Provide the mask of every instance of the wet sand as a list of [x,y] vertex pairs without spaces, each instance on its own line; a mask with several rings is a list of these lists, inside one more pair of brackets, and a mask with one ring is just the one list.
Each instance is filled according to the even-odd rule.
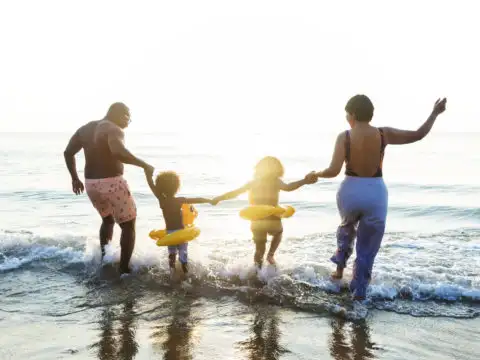
[[[366,321],[352,322],[328,315],[301,312],[261,302],[251,304],[228,296],[212,299],[192,296],[181,292],[159,292],[157,296],[150,293],[126,294],[124,289],[107,289],[108,293],[96,291],[90,295],[101,297],[102,301],[74,306],[66,304],[63,313],[58,304],[42,314],[31,307],[17,306],[25,310],[0,311],[0,359],[224,359],[438,359],[475,360],[480,350],[480,319],[420,318],[371,309]],[[65,301],[71,301],[73,297],[65,297]]]

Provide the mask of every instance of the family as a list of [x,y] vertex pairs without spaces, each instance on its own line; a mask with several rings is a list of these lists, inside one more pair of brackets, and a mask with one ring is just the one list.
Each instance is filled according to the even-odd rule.
[[[176,197],[180,184],[180,176],[170,171],[161,173],[153,180],[154,167],[133,155],[124,145],[124,131],[130,123],[130,110],[124,103],[113,103],[103,119],[89,122],[78,129],[71,138],[64,152],[65,161],[71,176],[73,192],[78,195],[85,190],[91,202],[102,218],[99,234],[102,257],[105,253],[105,245],[111,241],[115,222],[121,227],[120,243],[121,247],[120,270],[122,275],[130,272],[129,264],[135,243],[136,206],[126,181],[123,177],[124,164],[131,164],[144,170],[150,189],[160,202],[168,233],[183,229],[181,209],[183,204],[209,203],[213,205],[248,192],[250,205],[278,205],[280,191],[293,191],[304,185],[316,183],[319,178],[332,178],[338,176],[345,162],[345,178],[337,191],[337,205],[341,220],[337,233],[337,250],[330,260],[337,266],[331,278],[341,279],[348,260],[353,252],[354,243],[356,238],[356,256],[350,288],[355,300],[364,300],[370,280],[374,261],[381,244],[385,229],[388,204],[388,192],[382,176],[382,165],[386,146],[409,144],[423,139],[430,131],[437,118],[446,108],[446,98],[437,100],[429,117],[417,130],[405,130],[389,127],[378,128],[370,125],[374,112],[374,105],[366,95],[354,95],[347,103],[345,107],[347,121],[350,129],[340,133],[337,137],[330,165],[323,170],[309,173],[299,181],[288,183],[282,181],[284,170],[281,162],[276,157],[266,157],[260,160],[255,167],[253,179],[240,188],[212,199]],[[274,254],[281,241],[283,230],[281,219],[276,216],[261,220],[252,221],[251,228],[256,248],[254,258],[255,265],[261,268],[266,249],[267,235],[273,236],[267,256],[267,262],[275,264]],[[178,253],[184,273],[188,272],[187,243],[169,247],[169,265],[173,272]],[[80,179],[76,167],[75,156],[82,148],[85,155],[85,186]]]

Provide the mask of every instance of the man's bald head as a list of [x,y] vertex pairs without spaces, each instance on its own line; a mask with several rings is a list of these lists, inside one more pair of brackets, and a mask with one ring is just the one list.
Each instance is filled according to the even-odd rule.
[[107,119],[122,128],[126,128],[128,125],[130,121],[130,113],[129,109],[124,103],[120,102],[116,102],[111,105],[108,110],[106,117]]

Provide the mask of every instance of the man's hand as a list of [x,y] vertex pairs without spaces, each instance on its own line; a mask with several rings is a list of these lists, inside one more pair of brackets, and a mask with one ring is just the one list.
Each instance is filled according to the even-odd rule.
[[78,195],[82,193],[83,193],[84,189],[84,185],[79,179],[76,179],[72,180],[72,189],[75,194]]
[[153,175],[155,168],[152,166],[148,164],[145,164],[144,169],[146,176],[151,177],[153,177]]

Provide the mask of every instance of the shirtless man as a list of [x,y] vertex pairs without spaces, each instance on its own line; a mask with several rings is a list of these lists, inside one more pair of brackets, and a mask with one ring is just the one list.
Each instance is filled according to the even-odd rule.
[[130,122],[130,114],[129,109],[124,103],[114,103],[110,107],[104,119],[90,122],[79,128],[71,138],[64,152],[65,161],[71,176],[73,192],[78,195],[84,191],[84,186],[77,174],[75,156],[83,147],[85,158],[85,184],[87,195],[102,218],[102,223],[100,229],[100,242],[102,254],[102,260],[105,253],[105,245],[111,242],[115,221],[122,229],[120,242],[121,246],[120,274],[130,273],[129,264],[135,244],[135,232],[136,206],[126,181],[123,177],[124,164],[130,164],[143,168],[146,173],[153,173],[154,168],[150,165],[136,157],[125,148],[124,141],[124,130]]

